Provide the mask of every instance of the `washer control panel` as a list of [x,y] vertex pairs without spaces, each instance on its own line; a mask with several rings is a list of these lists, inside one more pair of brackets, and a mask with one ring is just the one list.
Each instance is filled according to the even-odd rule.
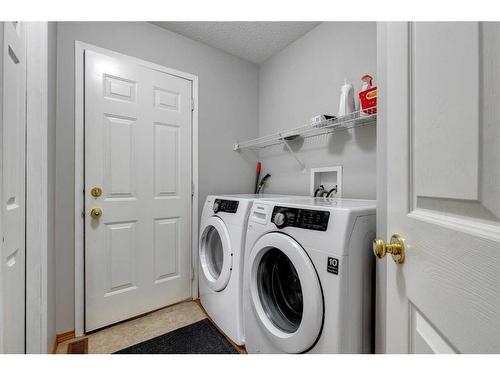
[[291,227],[296,227],[304,229],[322,231],[327,231],[330,213],[331,212],[288,207],[275,206],[272,215],[271,220],[278,228]]
[[216,199],[214,203],[213,208],[214,213],[223,212],[232,213],[236,213],[239,203],[239,201]]

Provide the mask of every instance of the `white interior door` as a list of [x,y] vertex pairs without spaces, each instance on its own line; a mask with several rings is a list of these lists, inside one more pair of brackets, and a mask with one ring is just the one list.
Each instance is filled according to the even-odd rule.
[[385,54],[387,79],[382,84],[381,95],[386,95],[387,106],[382,108],[387,126],[387,239],[395,232],[406,238],[406,261],[399,265],[387,256],[387,352],[434,353],[500,353],[500,105],[500,25],[496,23],[390,23],[386,25],[386,50],[378,52]]
[[[191,294],[191,103],[191,81],[87,50],[85,56],[85,196],[86,331],[92,330],[189,298]],[[91,190],[96,187],[102,189],[102,195],[94,197]],[[90,214],[95,207],[103,212],[95,219]]]
[[25,29],[24,24],[19,22],[4,22],[3,61],[3,110],[2,147],[2,216],[1,227],[2,231],[1,260],[1,314],[0,334],[4,353],[25,353],[25,160],[26,104],[26,52]]

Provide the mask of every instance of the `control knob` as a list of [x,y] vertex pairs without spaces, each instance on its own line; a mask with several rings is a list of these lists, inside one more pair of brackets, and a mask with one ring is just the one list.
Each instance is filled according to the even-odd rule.
[[215,202],[213,206],[213,210],[215,214],[216,213],[219,211],[220,207],[219,203],[217,202]]
[[283,213],[279,212],[275,214],[273,222],[278,228],[282,228],[285,226],[286,220],[286,215]]

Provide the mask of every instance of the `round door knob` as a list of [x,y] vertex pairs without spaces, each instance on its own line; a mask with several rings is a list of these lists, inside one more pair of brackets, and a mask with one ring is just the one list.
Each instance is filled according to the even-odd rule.
[[90,214],[93,219],[97,219],[101,217],[102,215],[102,210],[99,208],[93,208],[90,213]]
[[284,213],[278,212],[274,217],[273,223],[279,228],[285,227],[284,226],[286,221],[286,217]]
[[213,209],[214,213],[220,212],[219,211],[220,206],[218,202],[216,202],[215,204],[214,202]]
[[404,240],[399,234],[394,234],[391,238],[391,240],[389,244],[383,240],[378,238],[373,240],[373,251],[375,255],[380,259],[384,257],[387,253],[391,254],[394,261],[399,264],[403,263],[405,259],[405,245]]

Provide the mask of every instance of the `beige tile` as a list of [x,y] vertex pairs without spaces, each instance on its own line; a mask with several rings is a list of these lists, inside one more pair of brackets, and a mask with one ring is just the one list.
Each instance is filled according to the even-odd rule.
[[[88,335],[89,341],[88,346],[90,354],[107,353],[112,353],[124,348],[169,332],[204,319],[207,317],[203,311],[195,301],[188,301],[171,306],[151,313],[144,316],[103,329]],[[71,340],[59,344],[57,350],[58,354],[66,353],[67,349],[68,343],[75,340]]]

